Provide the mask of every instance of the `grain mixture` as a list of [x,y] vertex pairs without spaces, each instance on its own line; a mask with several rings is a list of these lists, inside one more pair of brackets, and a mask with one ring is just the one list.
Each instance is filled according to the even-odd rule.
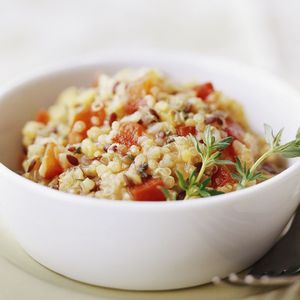
[[[23,162],[24,176],[29,179],[52,188],[65,192],[101,198],[125,200],[145,200],[156,201],[169,199],[178,200],[212,195],[236,190],[238,186],[237,181],[232,174],[235,167],[230,162],[236,162],[237,158],[246,166],[251,166],[266,147],[266,143],[249,129],[241,106],[233,100],[226,97],[220,92],[215,90],[211,83],[193,84],[183,84],[173,83],[157,71],[148,70],[122,70],[113,77],[103,74],[92,87],[85,88],[71,87],[61,93],[54,105],[37,113],[36,120],[27,122],[23,129],[23,141],[26,151],[26,157]],[[219,145],[211,148],[216,157],[203,168],[203,159],[196,146],[207,147],[208,140]],[[196,179],[203,184],[202,192],[188,193],[183,184]],[[268,160],[262,168],[267,177],[278,172],[281,165]]]

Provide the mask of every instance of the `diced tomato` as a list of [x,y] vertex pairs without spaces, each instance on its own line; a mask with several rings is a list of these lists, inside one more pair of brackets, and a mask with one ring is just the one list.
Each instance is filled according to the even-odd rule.
[[119,132],[113,139],[113,141],[118,143],[123,144],[129,147],[133,145],[138,145],[138,138],[142,135],[144,131],[144,127],[141,125],[135,122],[129,122],[127,123],[123,123],[120,125]]
[[180,125],[176,127],[176,131],[179,136],[186,136],[190,134],[194,135],[196,134],[196,130],[195,126],[190,126]]
[[139,201],[165,201],[166,199],[163,192],[162,193],[161,187],[163,187],[163,183],[162,180],[158,179],[151,179],[139,185],[130,188],[130,191],[132,195],[134,200]]
[[42,163],[39,170],[40,170],[40,175],[44,178],[48,180],[50,180],[56,176],[62,173],[64,170],[60,164],[60,163],[58,159],[57,148],[55,144],[53,143],[48,143],[46,147],[45,153],[42,160]]
[[233,144],[232,142],[229,146],[222,151],[222,157],[223,159],[227,159],[233,161],[237,160],[236,159],[236,155],[233,145]]
[[73,126],[78,121],[80,121],[84,122],[85,126],[84,130],[80,132],[76,131],[72,126],[72,128],[69,134],[68,139],[69,144],[79,143],[80,142],[85,138],[87,137],[87,131],[93,126],[99,126],[103,125],[106,116],[104,108],[100,108],[100,109],[96,111],[92,110],[91,106],[85,108],[75,115],[74,121],[73,122]]
[[196,92],[196,96],[204,100],[206,100],[209,95],[213,92],[214,92],[214,88],[211,82],[207,82],[207,83],[202,84],[194,87],[194,91]]
[[48,112],[44,110],[40,110],[37,114],[36,117],[36,121],[44,124],[47,125],[49,121],[49,114]]
[[244,131],[240,124],[234,121],[230,118],[226,118],[226,125],[225,130],[229,136],[231,136],[236,139],[241,141],[242,140],[244,135]]
[[219,166],[216,172],[212,175],[211,182],[212,187],[215,188],[221,187],[229,183],[233,184],[235,182],[231,175],[231,173],[228,167],[223,165]]

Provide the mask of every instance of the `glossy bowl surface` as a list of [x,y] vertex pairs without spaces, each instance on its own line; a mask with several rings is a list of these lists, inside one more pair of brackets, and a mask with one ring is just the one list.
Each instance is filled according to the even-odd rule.
[[241,191],[214,197],[189,201],[165,202],[136,202],[101,200],[67,194],[44,187],[29,181],[16,174],[20,153],[21,128],[26,121],[32,118],[39,108],[50,105],[62,89],[72,85],[82,86],[90,84],[99,72],[113,73],[124,67],[154,67],[179,80],[212,81],[217,88],[242,103],[254,129],[260,132],[266,122],[276,128],[285,127],[285,137],[292,138],[299,124],[300,98],[294,90],[280,80],[264,72],[236,63],[189,53],[135,51],[123,53],[117,52],[104,53],[93,59],[81,59],[37,73],[4,87],[0,92],[0,205],[1,217],[5,220],[15,237],[29,255],[50,269],[71,278],[91,284],[123,289],[144,290],[159,290],[183,288],[209,282],[214,275],[225,276],[231,272],[237,272],[251,265],[273,245],[299,203],[300,195],[300,160],[291,161],[291,166],[285,171],[264,183]]

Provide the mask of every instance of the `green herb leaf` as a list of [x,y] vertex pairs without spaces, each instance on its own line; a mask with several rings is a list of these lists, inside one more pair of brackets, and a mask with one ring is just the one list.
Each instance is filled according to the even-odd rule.
[[211,196],[209,192],[207,190],[203,189],[199,189],[199,196],[202,197],[207,197]]
[[189,179],[189,185],[193,185],[195,183],[196,179],[196,170],[197,169],[193,170],[194,171],[190,174]]
[[211,146],[214,142],[214,139],[212,135],[212,129],[210,125],[208,125],[205,129],[203,135],[203,141],[206,146],[211,147]]
[[265,138],[266,141],[269,146],[272,147],[273,142],[274,138],[273,131],[270,125],[266,124],[264,124]]
[[232,142],[233,138],[229,136],[218,142],[213,145],[213,149],[223,150],[227,148]]
[[296,139],[282,145],[281,144],[281,140],[283,132],[283,129],[279,130],[278,133],[274,134],[273,129],[269,125],[265,124],[264,126],[265,130],[265,137],[266,141],[269,146],[269,149],[259,157],[251,167],[252,168],[247,168],[246,164],[242,165],[241,161],[237,158],[236,167],[237,174],[231,174],[237,181],[238,179],[239,188],[243,188],[247,186],[251,182],[257,180],[261,180],[265,179],[261,173],[262,172],[257,172],[257,170],[264,160],[274,154],[280,154],[287,158],[300,157],[300,129],[297,130]]
[[211,178],[208,178],[206,179],[202,182],[200,186],[201,186],[202,189],[205,189],[211,181]]
[[284,157],[288,158],[292,158],[299,157],[300,155],[300,145],[293,145],[281,151],[281,153]]
[[207,192],[211,195],[209,196],[214,196],[224,194],[226,193],[213,189],[207,189]]
[[216,159],[215,164],[220,165],[234,165],[234,162],[233,162],[229,160],[217,160]]
[[178,170],[176,170],[176,174],[178,179],[179,185],[180,188],[184,191],[186,191],[188,186],[184,178],[182,173]]
[[203,153],[200,147],[200,144],[196,138],[196,137],[190,134],[189,137],[191,140],[198,153],[199,153],[202,159],[203,159]]
[[163,187],[161,187],[161,189],[164,194],[166,198],[166,200],[170,201],[175,200],[176,200],[176,193],[172,192],[174,193],[171,194],[170,190],[167,189]]

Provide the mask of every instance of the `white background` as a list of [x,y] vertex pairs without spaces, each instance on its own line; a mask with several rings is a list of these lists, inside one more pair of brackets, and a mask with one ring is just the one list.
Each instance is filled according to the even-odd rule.
[[[139,47],[154,48],[166,48],[195,51],[201,53],[222,56],[241,61],[267,69],[284,78],[300,90],[300,0],[0,0],[0,89],[2,84],[37,68],[81,55],[96,55],[101,49]],[[0,231],[1,235],[0,244],[0,299],[100,299],[100,297],[120,299],[119,292],[82,285],[58,276],[36,264],[15,244],[3,238],[4,234]],[[209,300],[218,298],[219,289],[211,289],[208,285],[199,290],[185,291],[190,298],[209,299],[204,295],[210,295]],[[220,292],[223,298],[232,299],[231,294],[239,293],[240,297],[252,294],[253,290],[232,288],[228,287]],[[282,289],[278,293],[274,291],[269,299],[285,299],[286,290]],[[126,298],[137,299],[137,295],[125,292]],[[178,299],[186,297],[177,291]]]
[[132,0],[9,0],[0,0],[0,84],[17,76],[25,74],[33,69],[79,55],[93,55],[105,48],[127,48],[131,47],[164,48],[187,50],[227,57],[265,68],[283,77],[300,89],[300,0]]

